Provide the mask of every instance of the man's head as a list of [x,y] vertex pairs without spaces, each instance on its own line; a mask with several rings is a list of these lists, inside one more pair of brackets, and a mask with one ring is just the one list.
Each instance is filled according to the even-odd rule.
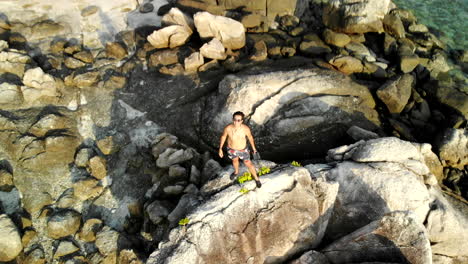
[[234,125],[239,126],[237,125],[241,125],[244,119],[244,115],[245,116],[243,112],[239,111],[238,111],[233,114],[233,121]]

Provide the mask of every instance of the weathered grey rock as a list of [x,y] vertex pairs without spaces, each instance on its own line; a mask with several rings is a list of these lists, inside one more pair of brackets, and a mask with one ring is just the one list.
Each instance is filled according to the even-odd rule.
[[326,178],[340,183],[340,191],[337,198],[339,204],[334,211],[334,216],[329,224],[327,235],[333,239],[349,233],[381,217],[386,213],[400,210],[413,212],[420,223],[424,222],[431,200],[425,184],[424,175],[430,175],[430,172],[421,153],[419,145],[393,138],[380,138],[342,147],[329,151],[328,157],[335,160],[351,160],[355,162],[344,161],[328,172]]
[[42,264],[46,263],[45,254],[42,248],[38,247],[35,247],[34,249],[29,252],[28,253],[25,257],[24,259],[24,263],[37,264]]
[[199,12],[194,15],[194,20],[195,26],[201,38],[215,38],[221,41],[222,45],[226,48],[233,50],[239,49],[245,46],[245,30],[243,25],[239,22],[230,18],[225,17],[221,16],[216,16],[211,14],[207,12]]
[[384,28],[386,32],[395,37],[398,39],[406,37],[405,36],[405,28],[399,16],[394,13],[391,13],[384,16],[383,22]]
[[218,60],[222,60],[226,59],[227,55],[225,52],[225,48],[221,42],[216,38],[213,38],[210,42],[206,43],[200,48],[200,52],[203,57]]
[[324,43],[317,34],[309,34],[304,36],[304,39],[299,46],[300,51],[307,55],[312,56],[314,56],[331,52],[331,48]]
[[171,165],[184,162],[189,160],[193,158],[193,153],[191,149],[179,149],[179,150],[171,148],[167,148],[164,152],[160,154],[156,162],[156,165],[161,168],[169,168]]
[[169,177],[173,178],[174,179],[186,178],[187,174],[187,172],[185,168],[179,165],[176,164],[169,167],[169,174],[168,172]]
[[375,139],[379,137],[378,134],[374,133],[374,132],[363,129],[357,126],[353,126],[349,128],[346,133],[350,136],[356,141],[363,140]]
[[377,220],[332,243],[321,251],[333,263],[379,262],[396,262],[407,261],[410,263],[431,263],[432,259],[431,248],[427,233],[423,224],[406,213],[402,212],[394,212],[388,214]]
[[79,251],[79,248],[69,241],[62,241],[58,246],[55,252],[54,257],[55,258],[59,258],[73,253]]
[[81,216],[78,212],[71,210],[63,210],[56,213],[50,217],[47,223],[47,230],[49,237],[57,239],[71,235],[75,234],[78,230],[80,226],[81,220]]
[[254,61],[261,61],[267,59],[268,55],[268,49],[266,43],[263,41],[259,41],[254,44],[254,48],[255,52],[249,58]]
[[192,165],[191,167],[190,174],[190,182],[196,184],[200,184],[201,178],[201,174],[200,172],[196,166]]
[[162,220],[168,216],[170,212],[166,204],[157,200],[148,205],[146,209],[146,213],[147,213],[150,220],[155,224],[159,224]]
[[206,183],[209,180],[213,179],[221,172],[222,168],[220,164],[216,161],[212,159],[211,159],[207,161],[204,166],[201,173],[201,179],[202,183]]
[[319,264],[327,264],[330,262],[329,261],[326,256],[319,252],[318,251],[310,250],[305,253],[299,258],[288,263],[291,264],[312,264],[310,263]]
[[152,34],[147,37],[148,42],[156,48],[173,48],[184,45],[189,39],[192,33],[191,30],[184,26],[176,25],[172,25],[153,32]]
[[336,67],[339,71],[347,75],[355,73],[359,73],[363,71],[364,70],[362,62],[358,59],[351,56],[343,55],[338,55],[336,56],[331,58],[328,62],[332,65]]
[[107,226],[105,226],[96,236],[95,244],[101,254],[105,256],[110,255],[117,252],[118,248],[118,245],[119,233],[116,231]]
[[458,129],[448,128],[439,136],[435,146],[438,151],[439,156],[444,166],[448,166],[456,168],[463,170],[466,165],[468,165],[468,131],[462,129]]
[[96,240],[96,233],[99,232],[102,227],[102,220],[94,218],[90,219],[88,219],[84,224],[80,231],[79,236],[80,240],[84,241],[85,242],[92,242]]
[[3,214],[0,217],[0,261],[5,262],[11,261],[17,257],[23,249],[23,245],[22,244],[20,235],[16,226],[7,215]]
[[351,33],[382,32],[383,32],[383,27],[382,20],[387,13],[395,6],[390,0],[385,0],[381,1],[377,0],[366,1],[360,0],[351,1],[343,0],[328,1],[323,12],[323,21],[326,26],[338,32]]
[[184,59],[184,67],[187,72],[196,72],[199,67],[204,64],[204,60],[202,54],[199,52],[194,52],[188,57]]
[[390,113],[394,113],[398,114],[404,109],[411,95],[412,90],[415,82],[414,77],[410,74],[405,74],[400,76],[395,80],[389,80],[377,90],[377,96],[384,102],[388,109]]
[[165,14],[162,18],[162,23],[166,25],[178,25],[183,26],[191,30],[192,32],[194,29],[194,22],[192,18],[185,14],[180,10],[177,8],[171,8],[168,13]]
[[[273,263],[283,261],[300,251],[317,246],[320,242],[325,230],[326,224],[333,205],[338,185],[326,183],[322,181],[312,181],[308,171],[303,168],[290,168],[283,171],[274,173],[263,178],[263,185],[261,189],[254,189],[254,182],[248,182],[243,186],[251,191],[243,195],[237,186],[232,186],[219,193],[198,208],[191,214],[187,216],[190,222],[185,229],[179,228],[171,230],[168,242],[162,243],[157,251],[152,253],[147,263],[159,263],[163,261],[174,263],[195,263],[199,261],[209,263],[215,262],[230,263],[245,263],[251,258],[260,263]],[[272,230],[284,230],[276,233]],[[322,199],[316,199],[318,194]]]
[[328,44],[333,45],[339,47],[343,47],[348,44],[351,40],[351,38],[346,34],[335,32],[331,30],[327,29],[325,31],[324,29],[323,35],[324,41]]

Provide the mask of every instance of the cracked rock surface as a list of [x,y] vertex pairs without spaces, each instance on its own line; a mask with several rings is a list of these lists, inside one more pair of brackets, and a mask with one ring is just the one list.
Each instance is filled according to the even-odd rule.
[[315,247],[321,242],[339,185],[312,180],[308,171],[303,168],[288,168],[263,177],[263,185],[261,189],[254,189],[254,183],[250,182],[244,185],[250,192],[243,194],[239,191],[239,187],[234,185],[216,194],[187,217],[191,221],[187,226],[174,229],[169,236],[169,241],[160,244],[159,249],[150,256],[147,263],[281,263],[296,253],[311,247]]

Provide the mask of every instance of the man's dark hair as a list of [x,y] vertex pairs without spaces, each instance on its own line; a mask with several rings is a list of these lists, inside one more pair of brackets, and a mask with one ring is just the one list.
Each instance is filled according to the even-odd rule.
[[233,120],[236,115],[241,116],[242,120],[244,120],[244,116],[245,116],[243,112],[239,111],[235,112],[233,115]]

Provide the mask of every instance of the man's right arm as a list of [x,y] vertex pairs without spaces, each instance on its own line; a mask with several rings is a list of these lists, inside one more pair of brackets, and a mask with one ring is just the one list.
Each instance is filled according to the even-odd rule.
[[228,126],[226,126],[223,131],[223,133],[220,139],[219,151],[218,151],[219,153],[219,155],[222,159],[223,155],[223,151],[222,149],[226,140],[228,133]]

